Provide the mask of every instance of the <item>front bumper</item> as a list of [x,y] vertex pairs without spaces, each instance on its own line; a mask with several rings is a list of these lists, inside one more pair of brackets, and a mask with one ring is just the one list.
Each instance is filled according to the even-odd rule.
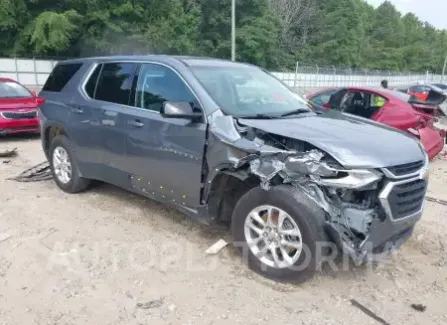
[[388,175],[387,180],[379,194],[379,199],[380,205],[376,210],[379,215],[373,219],[369,228],[368,234],[362,242],[355,243],[344,235],[346,229],[343,225],[327,222],[325,226],[326,231],[330,237],[342,251],[349,255],[356,261],[360,263],[367,260],[376,259],[377,254],[387,253],[398,248],[410,238],[416,223],[420,220],[424,210],[425,197],[428,181],[428,162],[426,162],[421,169],[409,176],[404,177],[394,176],[388,171],[384,169],[384,173]]
[[422,216],[422,211],[421,213],[416,214],[410,219],[403,220],[399,222],[394,222],[387,218],[383,221],[378,220],[374,220],[371,226],[370,236],[362,242],[360,246],[356,247],[344,238],[343,237],[343,229],[338,225],[331,223],[325,223],[325,230],[329,237],[337,246],[340,249],[358,263],[374,259],[374,255],[391,252],[397,249],[407,241],[411,236],[415,226]]
[[14,134],[19,133],[39,133],[40,131],[39,121],[37,117],[29,118],[22,118],[18,119],[12,118],[5,118],[2,114],[6,112],[2,112],[0,115],[0,135]]

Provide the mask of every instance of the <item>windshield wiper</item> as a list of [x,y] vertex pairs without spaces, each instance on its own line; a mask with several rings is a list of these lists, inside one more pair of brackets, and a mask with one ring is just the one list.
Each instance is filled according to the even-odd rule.
[[240,116],[238,116],[238,118],[253,119],[273,119],[280,118],[277,116],[270,115],[266,114],[255,114],[257,115]]
[[294,111],[287,112],[281,115],[281,117],[286,117],[288,116],[301,114],[306,113],[313,112],[313,111],[309,109],[305,109],[299,108],[301,109],[292,110]]

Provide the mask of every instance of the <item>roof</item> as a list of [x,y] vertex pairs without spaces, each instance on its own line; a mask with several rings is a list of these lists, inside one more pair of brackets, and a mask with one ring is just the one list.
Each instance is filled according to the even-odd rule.
[[14,80],[9,78],[0,77],[0,82],[13,82],[17,83],[18,82]]
[[68,60],[60,61],[60,63],[81,63],[99,61],[107,62],[108,61],[148,61],[164,63],[168,63],[174,61],[180,62],[187,66],[199,66],[222,67],[247,67],[252,65],[249,64],[221,59],[206,57],[184,56],[153,55],[126,55],[122,56],[111,56],[91,57],[72,59]]

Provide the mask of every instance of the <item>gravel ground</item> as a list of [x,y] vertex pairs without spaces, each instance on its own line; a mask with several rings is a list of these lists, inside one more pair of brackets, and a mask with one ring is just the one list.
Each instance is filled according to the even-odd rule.
[[[390,324],[447,324],[447,313],[445,306],[447,286],[446,226],[447,206],[428,202],[425,213],[413,237],[395,254],[385,262],[369,267],[355,267],[348,271],[337,272],[326,270],[309,282],[301,285],[275,283],[254,274],[246,268],[232,248],[228,247],[215,256],[206,256],[205,249],[221,238],[230,239],[228,231],[213,231],[185,218],[179,213],[154,202],[108,185],[100,185],[83,194],[67,195],[60,191],[52,181],[33,183],[21,183],[5,180],[44,160],[38,139],[15,138],[0,141],[0,149],[18,147],[20,155],[0,165],[0,324],[121,324],[125,325],[152,324],[381,324],[351,305],[350,299],[355,299],[379,315]],[[446,200],[447,163],[443,160],[435,160],[431,166],[432,173],[429,194]],[[424,313],[410,308],[411,304],[422,304],[427,307]]]

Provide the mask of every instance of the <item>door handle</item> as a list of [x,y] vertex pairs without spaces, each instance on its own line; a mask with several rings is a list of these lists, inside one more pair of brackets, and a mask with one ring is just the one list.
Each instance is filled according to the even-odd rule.
[[78,114],[83,114],[83,109],[79,107],[73,107],[72,106],[71,111]]
[[128,124],[133,126],[136,127],[140,128],[144,126],[144,123],[143,123],[138,120],[131,120],[133,121],[128,121]]

